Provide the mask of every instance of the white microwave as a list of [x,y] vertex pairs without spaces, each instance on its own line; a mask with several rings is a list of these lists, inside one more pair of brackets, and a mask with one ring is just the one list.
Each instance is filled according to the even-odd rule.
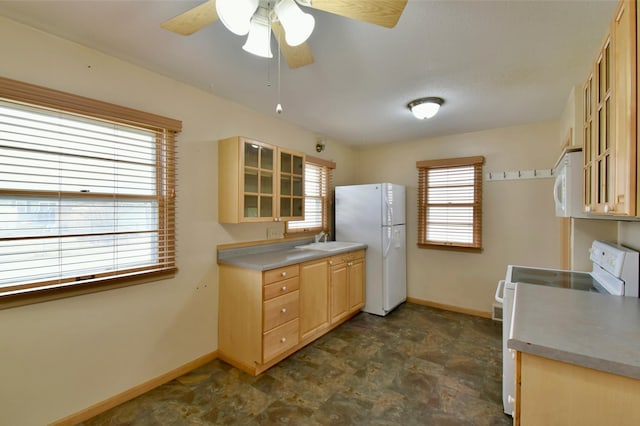
[[571,151],[564,154],[556,166],[554,173],[555,177],[554,192],[555,209],[557,217],[564,217],[585,218],[589,217],[583,210],[583,202],[582,198],[583,188],[583,158],[582,151]]

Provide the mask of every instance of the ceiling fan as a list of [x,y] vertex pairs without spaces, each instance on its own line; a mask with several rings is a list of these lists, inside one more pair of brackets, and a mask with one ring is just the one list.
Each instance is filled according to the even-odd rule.
[[306,40],[314,29],[315,21],[311,15],[302,11],[299,5],[389,28],[396,26],[408,0],[209,0],[160,24],[162,28],[183,35],[189,35],[220,19],[227,29],[239,35],[248,35],[244,50],[265,57],[272,57],[270,49],[270,29],[274,32],[281,51],[290,68],[297,68],[314,63],[313,57]]

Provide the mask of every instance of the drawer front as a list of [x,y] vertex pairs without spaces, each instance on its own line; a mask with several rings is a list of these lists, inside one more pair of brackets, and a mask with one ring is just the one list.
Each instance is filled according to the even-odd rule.
[[282,281],[264,286],[263,300],[268,300],[294,291],[299,289],[299,277],[294,277]]
[[297,345],[298,341],[299,326],[298,319],[295,319],[276,328],[268,332],[263,334],[263,362],[266,362],[287,350]]
[[299,305],[299,291],[295,291],[264,302],[264,307],[263,330],[266,332],[287,322],[298,317]]
[[330,258],[330,265],[336,265],[356,260],[357,259],[364,259],[365,255],[365,250],[359,250],[351,252],[335,255]]
[[269,284],[285,279],[291,278],[299,275],[299,266],[296,264],[276,269],[265,271],[263,276],[265,285]]

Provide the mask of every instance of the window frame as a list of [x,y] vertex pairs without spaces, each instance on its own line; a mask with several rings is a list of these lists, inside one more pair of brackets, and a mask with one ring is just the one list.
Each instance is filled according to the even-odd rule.
[[[10,287],[11,291],[0,289],[0,308],[15,306],[137,284],[172,276],[177,272],[175,248],[176,154],[176,135],[183,129],[181,121],[52,89],[2,77],[0,77],[0,99],[40,108],[67,113],[79,116],[147,130],[156,135],[155,150],[159,153],[161,149],[163,161],[156,161],[156,171],[162,172],[156,178],[156,196],[158,207],[158,238],[157,255],[166,259],[168,251],[170,259],[161,262],[162,268],[146,268],[141,271],[132,270],[121,274],[112,274],[105,276],[99,272],[91,278],[74,281],[66,279],[43,280]],[[11,191],[6,189],[5,194],[10,195]]]
[[[326,173],[326,181],[321,184],[326,186],[326,192],[322,199],[322,225],[317,227],[290,228],[290,222],[302,223],[305,221],[287,221],[285,224],[285,234],[290,235],[297,235],[315,233],[322,231],[330,234],[331,228],[331,219],[333,196],[332,172],[336,166],[335,162],[307,155],[305,158],[305,169],[308,164],[323,168]],[[305,191],[304,202],[306,202],[307,197],[318,198],[317,196],[309,196],[305,193],[308,187],[306,180],[304,185]],[[312,176],[304,170],[305,180]],[[306,216],[306,207],[305,214]]]
[[[484,156],[463,157],[417,161],[415,166],[418,170],[418,218],[417,247],[425,248],[479,252],[483,250],[482,243],[482,191]],[[428,217],[428,210],[431,205],[440,207],[447,206],[451,207],[452,203],[443,204],[439,203],[429,203],[429,171],[437,169],[452,169],[474,167],[474,182],[473,187],[474,201],[470,203],[457,203],[456,206],[463,208],[472,207],[472,243],[467,243],[452,241],[436,241],[427,239],[429,222]]]

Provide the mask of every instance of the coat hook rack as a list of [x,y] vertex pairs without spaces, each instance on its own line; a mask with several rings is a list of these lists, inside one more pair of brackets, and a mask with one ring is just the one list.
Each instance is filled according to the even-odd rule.
[[531,179],[550,178],[554,177],[553,169],[535,169],[531,170],[520,170],[512,171],[490,172],[485,173],[485,180],[488,181],[516,180],[521,179]]

